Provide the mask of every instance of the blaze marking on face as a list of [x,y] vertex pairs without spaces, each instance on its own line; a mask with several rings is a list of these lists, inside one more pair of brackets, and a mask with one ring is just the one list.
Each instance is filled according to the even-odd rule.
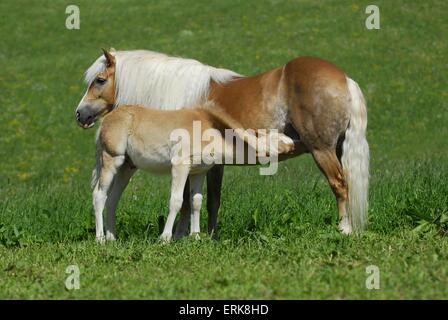
[[76,110],[76,119],[79,125],[84,129],[91,128],[99,118],[103,116],[112,110],[115,103],[115,58],[107,51],[103,50],[104,58],[104,63],[105,69],[98,72],[95,77],[90,83],[86,93],[78,106]]

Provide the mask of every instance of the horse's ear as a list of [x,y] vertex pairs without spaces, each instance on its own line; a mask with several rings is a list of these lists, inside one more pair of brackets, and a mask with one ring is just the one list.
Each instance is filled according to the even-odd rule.
[[115,57],[108,51],[104,49],[102,49],[107,62],[107,67],[111,67],[111,66],[115,65]]

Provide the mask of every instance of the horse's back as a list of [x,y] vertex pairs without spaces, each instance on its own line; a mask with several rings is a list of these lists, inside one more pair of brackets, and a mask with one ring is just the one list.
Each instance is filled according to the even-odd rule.
[[320,58],[309,56],[301,56],[290,61],[286,64],[284,69],[285,75],[288,78],[292,81],[296,82],[296,85],[300,85],[304,88],[318,84],[323,85],[342,86],[342,87],[346,86],[346,73],[334,64],[330,62]]

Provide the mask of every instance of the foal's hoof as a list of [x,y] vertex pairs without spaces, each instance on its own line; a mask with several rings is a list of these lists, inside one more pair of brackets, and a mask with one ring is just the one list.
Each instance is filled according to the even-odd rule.
[[105,237],[103,236],[97,236],[96,238],[96,242],[100,244],[105,244]]
[[172,237],[172,234],[170,233],[164,233],[160,236],[160,240],[162,240],[164,242],[170,242]]
[[283,134],[279,136],[278,150],[278,154],[287,154],[293,152],[295,147],[294,141],[289,137]]
[[115,235],[111,233],[106,233],[106,240],[109,241],[115,241],[116,239]]
[[199,232],[194,232],[196,233],[191,233],[190,236],[191,237],[196,240],[200,240],[201,238]]

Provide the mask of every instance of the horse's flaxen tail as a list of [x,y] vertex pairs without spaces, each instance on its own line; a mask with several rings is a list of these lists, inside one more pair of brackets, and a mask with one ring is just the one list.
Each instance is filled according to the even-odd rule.
[[91,186],[91,187],[93,190],[96,186],[99,179],[101,167],[101,160],[102,148],[101,143],[99,137],[99,130],[96,137],[96,165],[92,173]]
[[350,120],[349,125],[345,133],[345,139],[342,146],[343,150],[341,160],[346,181],[348,188],[347,212],[351,226],[353,231],[360,231],[364,229],[367,223],[368,211],[368,193],[369,171],[369,147],[366,139],[367,113],[365,99],[357,83],[348,77],[347,82],[350,100]]

